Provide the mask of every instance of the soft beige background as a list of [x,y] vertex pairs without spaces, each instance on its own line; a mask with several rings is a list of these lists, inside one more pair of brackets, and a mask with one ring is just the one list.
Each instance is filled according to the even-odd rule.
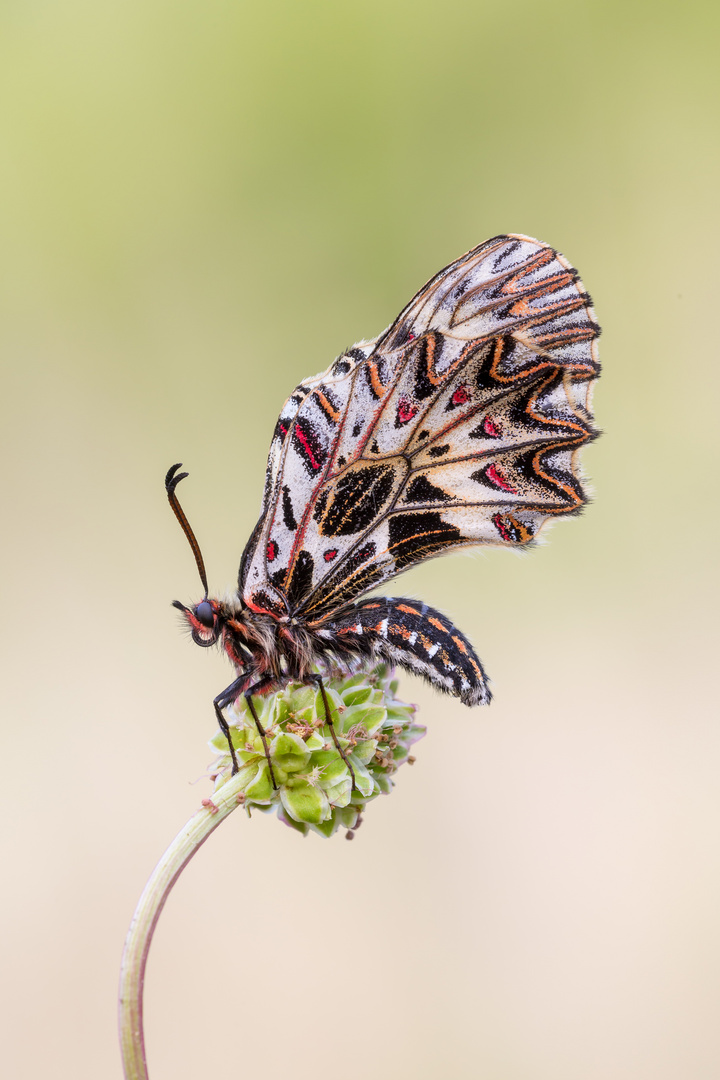
[[502,551],[435,561],[396,586],[443,608],[472,637],[495,682],[493,708],[472,713],[405,677],[405,696],[418,701],[430,732],[392,795],[374,804],[355,843],[300,838],[270,818],[233,816],[201,851],[167,906],[150,959],[147,992],[148,1049],[153,1080],[193,1080],[202,1076],[428,1080],[713,1080],[720,1074],[718,902],[720,898],[716,606],[712,574],[718,527],[717,445],[718,9],[714,3],[408,0],[230,2],[226,0],[6,0],[0,9],[3,646],[2,797],[2,1074],[15,1080],[120,1078],[114,1003],[120,949],[136,899],[155,860],[204,795],[212,696],[230,680],[223,658],[194,648],[180,631],[169,601],[199,597],[192,557],[163,498],[163,471],[181,459],[193,474],[182,490],[216,589],[231,584],[259,504],[266,451],[280,403],[300,378],[324,368],[343,347],[384,327],[428,276],[469,247],[500,231],[522,231],[556,244],[581,270],[605,329],[596,413],[606,436],[585,455],[597,499],[582,518],[556,527],[545,546],[523,559]]

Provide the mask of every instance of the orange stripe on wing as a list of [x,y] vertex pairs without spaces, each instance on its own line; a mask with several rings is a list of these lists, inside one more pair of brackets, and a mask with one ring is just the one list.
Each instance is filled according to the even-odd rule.
[[387,388],[381,381],[377,364],[373,361],[370,361],[367,368],[372,388],[378,398],[383,398]]
[[315,394],[317,400],[323,410],[326,414],[333,422],[337,423],[342,415],[341,411],[335,408],[325,395],[325,394],[318,390]]

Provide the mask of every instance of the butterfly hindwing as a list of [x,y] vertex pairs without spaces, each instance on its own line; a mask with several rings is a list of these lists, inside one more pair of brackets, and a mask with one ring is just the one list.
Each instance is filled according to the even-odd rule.
[[595,340],[600,330],[576,272],[553,249],[524,237],[498,237],[467,254],[432,279],[384,334],[338,358],[327,372],[303,382],[284,406],[270,452],[262,515],[241,563],[240,590],[250,607],[302,613],[307,620],[321,621],[363,593],[420,560],[469,543],[527,544],[550,517],[577,511],[586,501],[577,472],[577,452],[592,436],[588,389],[598,369]]

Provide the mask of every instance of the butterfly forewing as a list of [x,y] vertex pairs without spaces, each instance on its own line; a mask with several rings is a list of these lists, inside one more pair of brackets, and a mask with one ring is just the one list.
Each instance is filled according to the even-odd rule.
[[307,620],[321,620],[369,589],[420,560],[468,543],[523,545],[531,541],[548,518],[578,510],[585,501],[575,462],[579,448],[593,435],[588,409],[590,380],[598,373],[595,339],[599,332],[588,298],[573,268],[552,249],[526,237],[497,237],[452,264],[426,284],[386,333],[338,358],[326,373],[304,381],[286,403],[277,426],[270,453],[262,515],[241,564],[240,591],[251,608],[302,613]]
[[598,370],[596,350],[592,343],[598,335],[597,323],[577,273],[564,257],[548,246],[527,236],[498,236],[482,244],[441,271],[417,294],[380,341],[381,346],[396,347],[411,331],[417,336],[430,328],[463,340],[491,337],[508,331],[537,351],[551,351],[558,362],[595,374]]

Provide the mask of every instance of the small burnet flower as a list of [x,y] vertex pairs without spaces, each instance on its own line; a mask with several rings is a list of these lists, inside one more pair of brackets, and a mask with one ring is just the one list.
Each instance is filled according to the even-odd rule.
[[[325,714],[321,692],[314,687],[292,682],[274,694],[252,700],[266,734],[277,788],[274,788],[261,738],[243,698],[226,712],[240,769],[236,778],[246,810],[277,811],[279,819],[305,836],[311,830],[327,838],[343,827],[351,839],[366,805],[380,794],[388,794],[394,786],[394,774],[401,765],[412,760],[408,750],[427,730],[415,722],[415,707],[396,699],[397,684],[392,669],[382,663],[373,669],[326,681],[326,692],[336,734],[355,774],[354,792],[350,770],[335,746]],[[224,735],[219,731],[209,744],[218,756],[212,769],[216,792],[231,776],[231,761]]]

